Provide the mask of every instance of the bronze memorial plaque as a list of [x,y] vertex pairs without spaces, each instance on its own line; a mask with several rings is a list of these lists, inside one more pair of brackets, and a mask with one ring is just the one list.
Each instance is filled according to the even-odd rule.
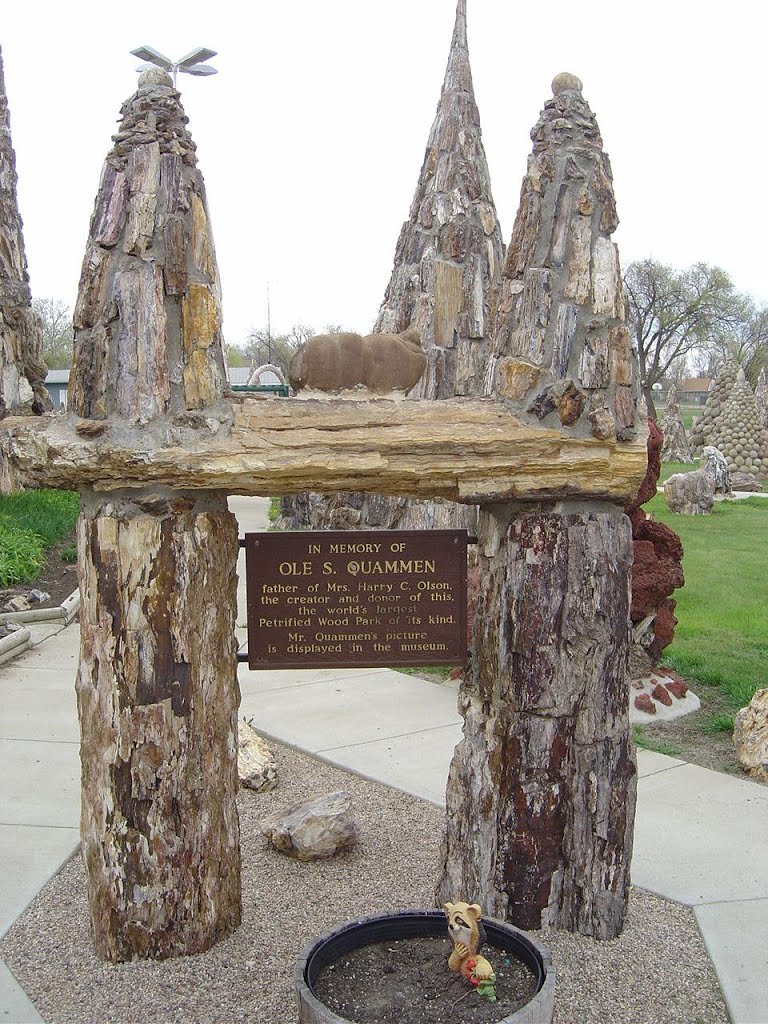
[[348,667],[411,665],[463,665],[467,651],[466,594],[466,531],[427,530],[423,531],[297,532],[247,534],[245,538],[248,617],[248,663],[250,669],[319,667],[326,664]]

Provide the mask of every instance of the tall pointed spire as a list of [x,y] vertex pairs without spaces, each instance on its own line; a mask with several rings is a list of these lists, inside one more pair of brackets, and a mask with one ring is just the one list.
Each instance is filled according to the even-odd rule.
[[375,328],[380,331],[396,331],[412,326],[420,333],[428,359],[428,369],[411,396],[437,399],[480,392],[491,306],[503,259],[503,242],[491,190],[490,177],[481,136],[480,118],[474,96],[466,32],[466,0],[458,0],[453,36],[441,94],[409,216],[402,229],[396,250],[394,266]]
[[610,239],[618,224],[610,164],[595,117],[582,95],[580,79],[566,72],[553,79],[553,91],[532,131],[533,149],[522,186],[520,204],[506,258],[495,326],[495,335],[487,376],[487,389],[508,400],[525,419],[561,430],[590,433],[602,440],[631,441],[645,421],[639,406],[639,380],[626,323],[626,308],[617,246]]
[[3,60],[0,49],[0,418],[6,415],[40,414],[53,408],[44,385],[47,370],[42,359],[42,333],[39,319],[32,309],[21,217],[19,213],[17,198],[17,176],[10,129],[10,118],[5,86]]
[[146,424],[165,416],[214,407],[226,388],[219,279],[202,176],[196,166],[195,145],[186,126],[188,120],[169,76],[155,69],[142,73],[137,92],[123,104],[120,127],[105,162],[90,228],[75,314],[75,342],[70,405],[79,417],[100,420],[114,417],[135,424]]

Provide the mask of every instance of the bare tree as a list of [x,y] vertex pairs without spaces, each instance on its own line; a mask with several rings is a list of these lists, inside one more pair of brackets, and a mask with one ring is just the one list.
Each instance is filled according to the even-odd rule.
[[72,363],[73,329],[71,309],[62,300],[51,298],[32,298],[32,307],[42,321],[43,339],[43,354],[44,360],[49,369],[60,369],[69,368]]
[[[253,368],[269,363],[279,366],[287,380],[290,361],[298,349],[311,337],[316,333],[313,327],[305,324],[298,323],[293,325],[287,333],[272,335],[267,328],[253,328],[249,331],[247,342],[240,350]],[[328,324],[322,329],[324,334],[341,332],[345,329],[338,325]]]
[[650,416],[656,419],[656,412],[652,397],[652,386],[663,379],[675,361],[699,348],[705,347],[715,331],[726,331],[736,328],[744,319],[744,297],[736,292],[728,274],[720,268],[698,263],[681,272],[650,259],[630,263],[625,275],[625,287],[629,305],[628,316],[638,351],[642,384]]
[[768,360],[768,307],[756,307],[752,299],[742,295],[742,313],[740,322],[723,326],[716,326],[706,346],[709,357],[709,367],[715,374],[727,360],[736,360],[744,369],[747,377],[754,386],[761,368]]

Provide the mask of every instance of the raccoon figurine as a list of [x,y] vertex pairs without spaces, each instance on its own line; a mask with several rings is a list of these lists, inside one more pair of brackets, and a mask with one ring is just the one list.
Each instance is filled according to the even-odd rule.
[[449,935],[453,944],[453,949],[448,960],[448,966],[451,971],[461,974],[475,985],[494,977],[494,971],[489,961],[478,953],[485,940],[485,930],[480,922],[482,914],[479,904],[470,905],[464,902],[444,903],[444,908],[448,921]]

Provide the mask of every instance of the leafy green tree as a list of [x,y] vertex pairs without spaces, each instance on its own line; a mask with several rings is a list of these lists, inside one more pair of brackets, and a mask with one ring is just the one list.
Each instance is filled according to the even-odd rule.
[[638,353],[642,385],[650,416],[656,419],[656,412],[652,395],[653,385],[663,379],[673,365],[697,349],[706,349],[717,332],[728,333],[744,322],[745,310],[745,297],[737,292],[727,273],[720,268],[698,263],[685,270],[678,270],[649,259],[631,263],[626,271],[624,280],[628,302],[628,317]]
[[33,310],[38,314],[42,322],[43,338],[43,354],[44,360],[49,369],[59,369],[70,368],[72,361],[73,330],[71,309],[62,300],[51,298],[33,298],[32,303]]
[[242,347],[229,343],[225,343],[225,350],[228,367],[248,367],[250,363],[248,358]]

